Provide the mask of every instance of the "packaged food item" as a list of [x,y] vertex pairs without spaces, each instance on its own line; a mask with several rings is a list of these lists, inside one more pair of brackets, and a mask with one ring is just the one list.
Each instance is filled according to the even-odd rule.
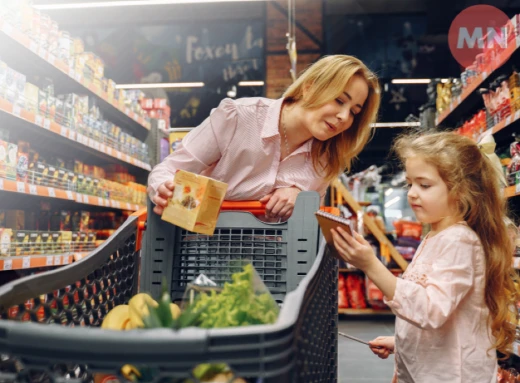
[[0,226],[0,255],[3,256],[8,256],[12,255],[10,250],[11,248],[12,236],[13,232],[12,229],[8,228],[1,228]]
[[15,232],[14,230],[15,250],[15,254],[13,255],[19,256],[24,255],[28,255],[30,246],[29,247],[30,234],[28,231],[22,230],[16,230]]
[[365,296],[364,281],[362,276],[358,275],[351,274],[346,276],[346,283],[348,298],[349,303],[352,308],[361,309],[367,307]]
[[213,179],[181,170],[176,173],[174,180],[175,188],[172,198],[168,202],[168,204],[162,215],[162,219],[190,231],[199,233],[213,235],[221,206],[227,190],[227,184]]
[[345,283],[345,277],[341,272],[338,276],[338,307],[341,308],[347,308],[349,307]]
[[16,177],[17,181],[24,182],[24,183],[28,182],[28,175],[29,159],[30,143],[22,141],[18,141],[17,163],[16,168]]

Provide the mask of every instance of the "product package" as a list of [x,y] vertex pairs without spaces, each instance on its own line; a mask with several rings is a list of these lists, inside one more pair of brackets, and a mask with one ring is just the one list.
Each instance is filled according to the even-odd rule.
[[210,178],[181,170],[176,173],[174,180],[175,188],[173,195],[164,211],[162,215],[162,219],[187,230],[203,234],[213,235],[221,206],[227,190],[227,184]]

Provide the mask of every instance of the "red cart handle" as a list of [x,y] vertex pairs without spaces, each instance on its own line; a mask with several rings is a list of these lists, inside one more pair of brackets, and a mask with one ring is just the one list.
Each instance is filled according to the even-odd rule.
[[266,204],[262,203],[258,201],[224,201],[221,207],[221,211],[244,211],[249,212],[256,216],[265,215]]

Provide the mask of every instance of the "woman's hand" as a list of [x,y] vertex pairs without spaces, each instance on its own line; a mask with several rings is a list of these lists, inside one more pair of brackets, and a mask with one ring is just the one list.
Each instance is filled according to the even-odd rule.
[[379,337],[369,342],[369,346],[372,352],[382,359],[387,359],[390,354],[394,353],[395,349],[395,338],[393,335],[388,337]]
[[378,260],[369,242],[365,240],[363,236],[356,232],[354,232],[354,237],[340,227],[331,230],[335,247],[338,253],[343,260],[364,271],[370,267],[373,263],[378,261]]
[[278,218],[283,221],[287,221],[293,212],[294,206],[297,196],[300,192],[300,189],[295,187],[289,187],[285,188],[280,188],[269,194],[260,199],[260,203],[266,203],[266,218]]
[[168,200],[172,197],[175,186],[173,181],[167,181],[158,187],[156,195],[153,197],[152,201],[156,205],[153,210],[157,215],[162,215],[164,209],[168,204]]

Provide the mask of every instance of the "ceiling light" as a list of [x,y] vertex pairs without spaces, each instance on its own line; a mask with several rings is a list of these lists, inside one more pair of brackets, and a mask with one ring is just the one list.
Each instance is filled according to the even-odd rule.
[[120,84],[116,85],[116,89],[146,89],[169,88],[185,88],[204,87],[205,84],[202,82],[188,82],[184,83],[167,83],[135,84]]
[[264,81],[240,81],[238,84],[238,86],[264,86]]
[[390,188],[386,190],[384,194],[386,195],[384,196],[388,196],[392,194],[394,190],[393,188]]
[[398,196],[385,203],[385,208],[387,208],[393,205],[402,199]]
[[431,81],[431,79],[394,79],[390,82],[392,82],[392,84],[429,84]]
[[125,1],[99,1],[75,3],[59,3],[39,5],[34,5],[33,7],[40,10],[49,10],[72,9],[99,8],[134,6],[168,5],[179,4],[211,3],[220,2],[234,2],[257,1],[268,1],[266,0],[129,0]]
[[418,122],[406,122],[402,121],[404,122],[383,122],[371,124],[371,127],[378,128],[388,128],[407,127],[420,127],[422,123]]

